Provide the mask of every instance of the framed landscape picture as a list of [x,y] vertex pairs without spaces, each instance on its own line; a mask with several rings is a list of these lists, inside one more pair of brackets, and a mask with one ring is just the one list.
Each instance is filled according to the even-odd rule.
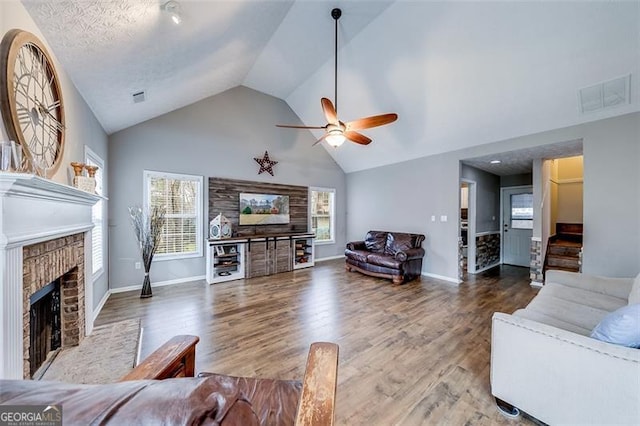
[[290,221],[289,206],[289,195],[240,193],[239,208],[240,209],[239,220],[239,225],[259,225],[288,224]]

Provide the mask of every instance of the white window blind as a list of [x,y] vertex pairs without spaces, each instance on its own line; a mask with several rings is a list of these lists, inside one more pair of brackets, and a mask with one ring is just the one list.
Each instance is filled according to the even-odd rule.
[[311,188],[311,229],[316,235],[316,243],[333,243],[335,240],[334,221],[335,223],[335,189]]
[[[104,204],[102,199],[92,206],[92,221],[94,226],[92,230],[92,276],[96,276],[103,272],[104,264]],[[104,195],[103,185],[104,173],[104,162],[100,157],[87,147],[85,147],[85,164],[99,167],[95,175],[96,183],[96,193],[100,195]]]
[[160,259],[169,259],[202,255],[202,189],[203,181],[201,176],[183,175],[168,173],[145,171],[145,209],[160,207],[164,209],[166,218],[161,243],[155,255]]
[[511,203],[511,227],[514,229],[533,229],[533,197],[532,193],[523,193],[521,194],[512,194],[510,199]]

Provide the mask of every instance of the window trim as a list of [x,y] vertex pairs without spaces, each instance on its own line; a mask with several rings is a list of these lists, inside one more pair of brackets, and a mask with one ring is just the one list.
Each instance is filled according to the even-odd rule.
[[[102,172],[102,193],[97,194],[104,198],[95,203],[101,203],[102,217],[101,229],[102,239],[101,249],[102,265],[95,273],[91,272],[91,278],[92,282],[96,282],[105,272],[105,264],[108,260],[105,255],[107,253],[106,246],[106,230],[105,209],[106,205],[103,201],[107,198],[104,192],[105,174],[105,161],[95,152],[89,146],[85,145],[84,148],[84,155],[85,163],[90,161],[98,165],[98,166]],[[92,257],[92,270],[93,268],[93,255]],[[92,222],[93,224],[93,217]]]
[[157,253],[154,255],[153,262],[160,261],[166,261],[202,257],[204,250],[204,242],[202,236],[203,232],[204,204],[204,196],[203,191],[204,181],[204,177],[200,175],[191,175],[149,170],[143,170],[143,209],[147,212],[149,204],[149,177],[160,177],[181,180],[189,180],[197,182],[196,219],[196,252],[182,253],[163,254]]
[[311,212],[312,204],[311,200],[312,198],[312,192],[328,192],[332,193],[332,198],[330,218],[331,239],[327,240],[318,240],[316,237],[314,240],[314,245],[322,245],[335,244],[336,240],[335,220],[336,210],[336,188],[320,187],[309,187],[309,191],[308,196],[309,200],[308,207],[308,228],[311,232],[312,228],[312,210]]

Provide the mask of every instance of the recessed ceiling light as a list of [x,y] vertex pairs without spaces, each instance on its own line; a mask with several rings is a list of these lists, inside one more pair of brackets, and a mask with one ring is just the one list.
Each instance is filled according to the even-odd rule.
[[490,164],[500,164],[501,162],[501,160],[492,160],[491,159]]

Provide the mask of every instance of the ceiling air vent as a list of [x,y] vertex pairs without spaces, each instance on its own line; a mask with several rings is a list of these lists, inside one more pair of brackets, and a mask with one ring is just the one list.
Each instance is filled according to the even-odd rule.
[[133,102],[136,103],[140,103],[145,101],[145,93],[144,91],[140,91],[132,94]]
[[580,111],[582,114],[589,113],[611,108],[630,103],[630,81],[631,75],[629,75],[607,81],[591,86],[580,89],[579,92]]

